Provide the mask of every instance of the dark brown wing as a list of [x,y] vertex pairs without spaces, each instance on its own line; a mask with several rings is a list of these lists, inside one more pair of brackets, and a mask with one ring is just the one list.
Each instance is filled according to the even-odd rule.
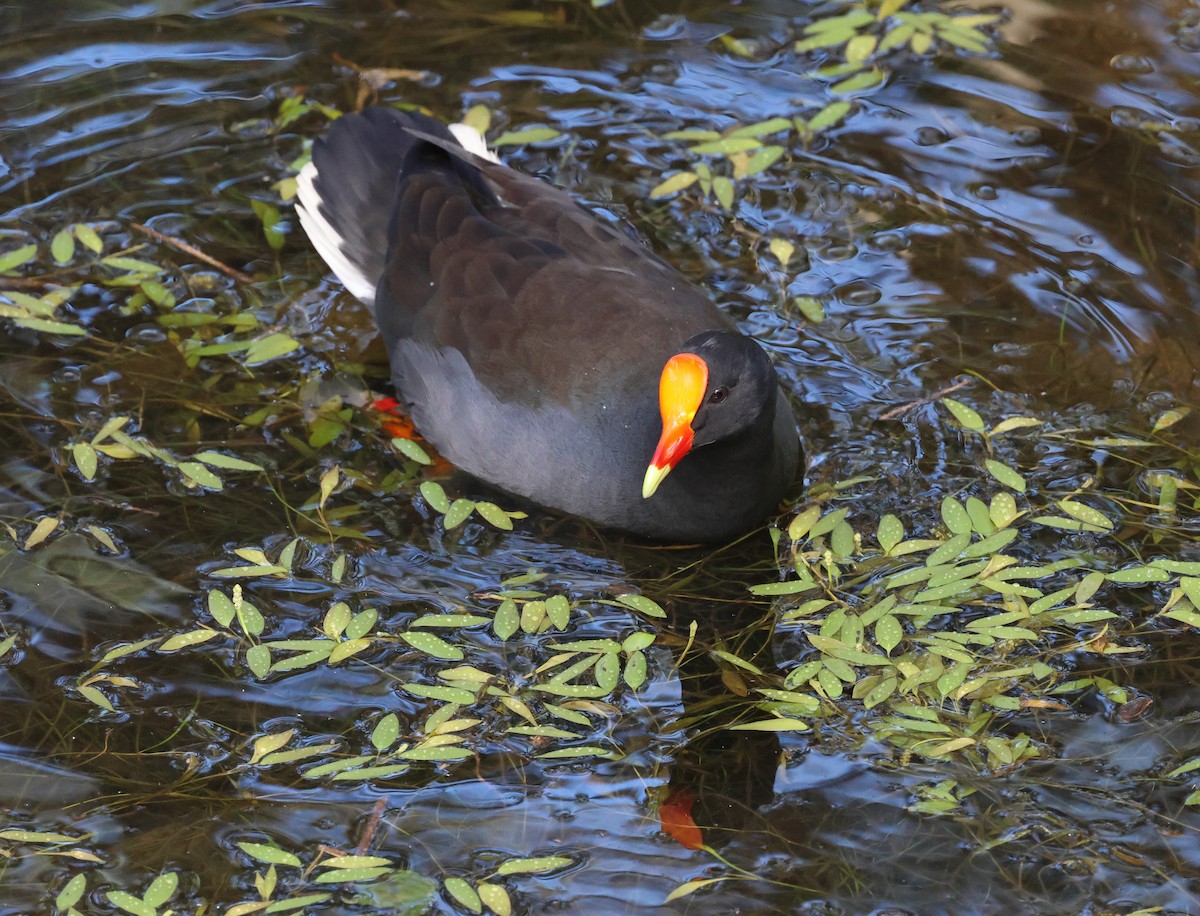
[[632,374],[648,374],[652,389],[663,364],[689,336],[706,329],[732,326],[728,319],[704,296],[646,248],[588,212],[557,188],[429,138],[423,170],[402,177],[397,186],[387,267],[376,297],[376,315],[388,343],[405,338],[459,351],[484,385],[503,398],[547,398],[564,405],[594,394],[605,385],[621,388]]

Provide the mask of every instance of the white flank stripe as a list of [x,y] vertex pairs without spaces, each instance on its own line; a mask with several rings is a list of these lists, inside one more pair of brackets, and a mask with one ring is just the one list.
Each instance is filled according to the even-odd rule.
[[317,169],[311,161],[302,168],[297,177],[297,193],[299,201],[295,208],[303,228],[317,252],[350,292],[367,305],[373,305],[376,293],[375,283],[378,278],[367,278],[342,250],[343,239],[320,211],[321,199],[314,183],[317,176]]

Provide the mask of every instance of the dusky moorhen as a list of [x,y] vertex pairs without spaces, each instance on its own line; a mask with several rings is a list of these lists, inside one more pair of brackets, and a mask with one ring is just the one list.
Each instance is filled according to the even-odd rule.
[[298,179],[298,216],[313,245],[351,293],[371,307],[389,354],[395,386],[421,434],[455,465],[491,484],[540,504],[655,539],[683,542],[725,540],[749,529],[776,510],[801,458],[795,418],[766,353],[697,289],[645,247],[592,214],[559,189],[500,164],[475,131],[411,112],[376,107],[341,117],[319,141]]

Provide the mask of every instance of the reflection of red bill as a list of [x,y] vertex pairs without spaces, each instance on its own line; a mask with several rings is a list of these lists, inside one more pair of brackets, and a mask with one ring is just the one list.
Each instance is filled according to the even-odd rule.
[[660,806],[659,813],[662,831],[687,849],[699,849],[703,847],[702,832],[690,815],[695,799],[692,793],[686,789],[679,789],[672,792]]

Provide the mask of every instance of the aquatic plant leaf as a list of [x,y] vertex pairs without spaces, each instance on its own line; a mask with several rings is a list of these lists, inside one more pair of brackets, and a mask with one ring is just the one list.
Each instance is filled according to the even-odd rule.
[[734,187],[730,179],[724,176],[715,176],[712,183],[713,192],[719,204],[726,210],[732,209],[734,201]]
[[33,330],[54,334],[61,334],[71,336],[87,336],[89,332],[83,327],[63,322],[45,319],[17,317],[13,319],[18,326]]
[[223,481],[215,474],[206,468],[204,464],[194,461],[187,461],[179,463],[178,468],[185,476],[185,484],[189,480],[210,490],[219,491],[224,489]]
[[982,431],[984,427],[983,420],[976,411],[964,404],[952,398],[944,397],[939,401],[964,428],[973,431]]
[[367,639],[352,639],[336,644],[328,654],[328,661],[330,665],[336,665],[370,647],[371,641]]
[[328,742],[323,744],[316,744],[284,751],[280,751],[266,755],[258,762],[259,766],[268,767],[286,763],[293,763],[328,753],[337,747],[336,743]]
[[605,694],[610,693],[616,688],[620,675],[620,660],[617,654],[609,653],[600,656],[596,662],[594,669],[597,687],[601,689]]
[[[446,762],[462,760],[473,756],[472,752],[464,748],[426,743],[425,745],[404,751],[398,755],[406,759],[433,762]],[[456,741],[462,740],[452,735],[434,736],[431,740],[439,738],[452,739]]]
[[367,762],[377,759],[377,755],[371,754],[345,758],[306,769],[302,775],[306,778],[315,778],[338,773],[358,767]]
[[1177,409],[1169,409],[1160,414],[1155,420],[1151,431],[1157,433],[1174,425],[1179,422],[1190,414],[1192,408],[1184,407]]
[[547,127],[532,127],[514,131],[506,132],[491,141],[491,147],[497,147],[509,145],[531,144],[547,142],[558,138],[562,135],[560,131]]
[[659,199],[670,196],[688,188],[699,180],[699,175],[693,172],[678,172],[654,187],[649,193],[650,199]]
[[[267,906],[262,912],[270,914],[287,912],[316,906],[330,899],[331,895],[327,894],[314,893],[276,901]],[[232,912],[225,915],[232,916]]]
[[460,687],[441,686],[437,685],[403,684],[402,688],[412,695],[460,705],[468,705],[475,702],[476,697],[475,693]]
[[957,558],[970,545],[970,535],[965,533],[955,535],[944,542],[926,558],[926,565],[931,567],[946,563]]
[[814,134],[833,126],[841,120],[851,109],[851,102],[837,101],[827,105],[810,118],[807,123],[807,129]]
[[477,887],[477,891],[481,900],[485,906],[498,916],[511,916],[513,911],[510,897],[506,889],[500,885],[484,882],[480,882]]
[[333,604],[327,612],[322,623],[322,631],[331,639],[339,639],[351,620],[352,612],[348,605],[340,601]]
[[963,552],[963,557],[970,558],[992,555],[1001,550],[1017,538],[1019,532],[1015,529],[1005,529],[994,533],[967,547]]
[[547,856],[543,857],[512,859],[502,863],[496,870],[495,875],[504,876],[516,874],[544,874],[574,864],[574,860],[561,856]]
[[846,508],[841,508],[830,512],[821,517],[812,527],[808,533],[810,538],[815,538],[830,532],[839,524],[845,520],[849,510]]
[[706,887],[723,882],[731,879],[724,877],[719,878],[701,879],[693,879],[676,888],[667,895],[662,902],[669,903],[687,896]]
[[520,616],[515,603],[512,599],[505,599],[496,611],[493,622],[493,630],[498,638],[504,641],[516,633],[520,626]]
[[212,467],[231,470],[264,471],[264,467],[258,464],[243,459],[213,451],[205,451],[193,455],[194,460]]
[[738,177],[749,177],[761,173],[780,160],[786,151],[783,146],[773,144],[758,149],[747,159]]
[[903,627],[895,617],[889,615],[881,618],[875,625],[874,633],[876,642],[888,655],[898,645],[903,636]]
[[647,663],[646,656],[640,650],[629,653],[626,661],[623,676],[624,683],[633,690],[638,690],[645,682],[647,678]]
[[178,873],[169,872],[156,877],[144,894],[142,900],[153,907],[160,907],[167,902],[177,889],[179,881]]
[[37,244],[28,244],[0,256],[0,273],[10,272],[32,261],[37,255]]
[[868,60],[874,53],[878,44],[878,38],[870,34],[858,34],[849,40],[844,51],[844,55],[847,61],[853,63],[862,63]]
[[666,617],[666,613],[658,603],[646,596],[631,593],[621,595],[616,598],[616,604],[633,610],[646,616],[662,619]]
[[343,856],[336,856],[328,858],[319,863],[317,867],[349,870],[352,869],[390,867],[394,865],[392,861],[384,857],[363,855],[347,855]]
[[74,463],[85,480],[90,481],[94,480],[98,467],[98,458],[96,450],[89,443],[77,442],[71,446]]
[[819,323],[825,320],[825,312],[822,304],[817,298],[810,296],[795,296],[792,301],[807,321],[814,323]]
[[142,276],[153,276],[163,273],[165,268],[158,264],[151,262],[126,256],[112,255],[101,259],[101,263],[116,269],[130,272],[139,276],[138,283]]
[[370,741],[377,751],[382,751],[393,745],[399,739],[400,729],[399,720],[395,713],[387,713],[376,725],[371,734]]
[[487,106],[482,104],[475,104],[463,116],[460,123],[472,128],[482,136],[486,135],[491,123],[491,112]]
[[493,502],[481,501],[474,504],[475,511],[486,521],[494,527],[503,530],[509,531],[513,530],[513,521],[510,515]]
[[474,510],[476,505],[472,500],[460,498],[451,503],[443,519],[445,531],[450,531],[462,524]]
[[1065,499],[1058,502],[1059,507],[1067,514],[1095,528],[1111,531],[1115,524],[1102,513],[1091,507],[1073,500]]
[[281,732],[268,734],[257,738],[254,742],[251,763],[257,763],[261,758],[286,746],[295,735],[295,729],[288,729]]
[[[538,691],[560,696],[574,698],[586,698],[595,699],[606,696],[612,691],[599,686],[553,682],[545,685],[538,685],[533,688]],[[594,663],[589,660],[589,665]]]
[[86,890],[87,878],[84,873],[77,873],[65,884],[55,898],[55,907],[62,911],[68,910],[77,904]]
[[982,54],[988,50],[988,43],[987,38],[984,34],[972,29],[957,27],[952,24],[946,24],[937,29],[938,37],[950,44],[965,50]]
[[885,52],[902,46],[912,38],[915,32],[915,27],[910,24],[901,24],[889,30],[879,42],[878,51]]
[[400,637],[412,647],[435,658],[454,661],[464,659],[464,654],[462,650],[454,646],[432,633],[418,631],[402,633]]
[[276,866],[286,866],[299,869],[301,865],[300,859],[290,852],[265,843],[237,843],[238,849],[255,860]]
[[100,254],[103,249],[103,242],[101,238],[94,228],[87,224],[83,223],[78,223],[73,226],[73,232],[77,240],[87,248],[96,254]]
[[997,526],[991,521],[988,505],[976,496],[970,496],[965,505],[972,527],[976,532],[985,537],[995,533]]
[[650,646],[655,642],[656,636],[654,633],[644,632],[632,633],[621,642],[621,651],[628,653],[644,650]]
[[265,619],[255,606],[249,602],[243,601],[239,602],[235,600],[238,620],[247,636],[255,637],[261,635],[265,627]]
[[559,630],[565,630],[569,624],[571,608],[569,600],[563,595],[553,595],[546,599],[546,612],[553,626]]
[[1161,568],[1141,565],[1107,573],[1106,577],[1109,582],[1124,584],[1140,584],[1164,582],[1170,580],[1170,574]]
[[764,146],[759,140],[749,137],[725,137],[718,140],[701,143],[689,148],[688,152],[699,155],[716,155],[727,156],[735,153],[756,150]]
[[426,451],[418,443],[411,439],[396,437],[391,440],[391,445],[405,457],[421,465],[428,465],[432,464],[432,460]]
[[451,897],[470,912],[477,914],[482,913],[482,903],[476,891],[465,879],[454,877],[444,879],[444,887]]
[[882,84],[886,78],[886,72],[878,69],[871,69],[859,73],[837,83],[830,87],[830,91],[837,94],[847,94],[861,92],[872,89]]
[[539,600],[526,601],[521,610],[521,629],[531,635],[538,633],[546,621],[546,602]]
[[771,719],[751,722],[741,722],[727,727],[731,731],[781,732],[790,731],[808,731],[812,727],[807,723],[798,719],[780,717]]
[[856,539],[853,529],[843,520],[835,526],[832,532],[830,540],[830,548],[837,557],[846,558],[852,555],[856,548]]
[[793,541],[798,541],[808,534],[821,515],[821,506],[815,505],[809,507],[797,515],[788,526],[788,537]]
[[70,227],[61,230],[54,235],[51,242],[51,255],[58,264],[66,264],[74,258],[75,252],[75,237]]
[[419,488],[420,493],[434,510],[444,515],[450,510],[450,501],[446,495],[443,486],[433,481],[423,481]]
[[1020,429],[1037,427],[1043,425],[1043,421],[1034,418],[1026,417],[1013,417],[1003,420],[994,426],[988,434],[991,438],[1009,432]]
[[903,525],[895,515],[885,514],[878,524],[876,538],[886,554],[890,554],[893,548],[903,540],[905,532]]
[[264,645],[256,645],[246,651],[246,662],[251,671],[257,678],[261,679],[265,677],[271,669],[270,649]]
[[941,503],[941,515],[946,526],[953,535],[968,533],[973,530],[972,522],[964,506],[954,497],[946,496]]
[[274,333],[250,343],[245,354],[245,361],[247,365],[257,365],[278,359],[293,352],[299,348],[300,344],[287,334],[281,333]]
[[61,521],[59,518],[47,516],[40,519],[32,529],[22,545],[24,550],[30,550],[44,542],[59,526]]
[[220,591],[213,589],[208,592],[208,611],[220,625],[228,627],[236,615],[236,608],[230,598]]
[[486,616],[460,613],[451,613],[449,614],[429,614],[416,618],[409,623],[409,628],[422,628],[420,627],[451,629],[478,625],[491,622],[492,618]]
[[80,842],[81,838],[54,832],[33,831],[18,829],[0,830],[0,840],[19,843],[60,844],[74,844]]
[[1174,778],[1200,769],[1200,757],[1195,757],[1166,773],[1164,778]]
[[120,890],[107,892],[105,896],[109,903],[121,910],[134,916],[158,916],[158,908],[129,893]]
[[221,634],[219,631],[208,628],[201,628],[172,636],[163,642],[159,647],[159,651],[168,653],[195,646],[211,640]]

